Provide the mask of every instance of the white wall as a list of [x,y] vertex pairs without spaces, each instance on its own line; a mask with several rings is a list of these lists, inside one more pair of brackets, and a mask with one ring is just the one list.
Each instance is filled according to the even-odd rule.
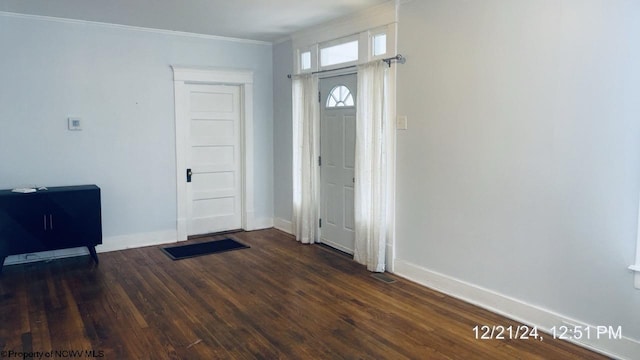
[[293,146],[292,141],[292,104],[291,79],[287,78],[287,74],[292,74],[294,69],[292,41],[287,41],[275,45],[273,49],[273,61],[274,67],[273,71],[274,99],[274,218],[275,226],[282,230],[291,232],[293,182],[292,177]]
[[398,114],[408,116],[409,130],[398,132],[396,251],[398,262],[443,275],[588,324],[622,326],[624,336],[640,341],[640,291],[633,288],[633,275],[627,268],[634,261],[640,179],[640,41],[640,2],[618,0],[482,0],[427,0],[406,2],[399,9],[399,52],[408,58],[407,64],[398,67]]
[[[0,15],[0,157],[0,189],[31,184],[50,186],[95,183],[102,188],[103,231],[106,248],[110,239],[124,237],[136,245],[136,234],[176,233],[176,202],[174,109],[172,64],[254,70],[255,196],[256,221],[270,223],[273,216],[273,143],[272,46],[268,44],[237,42],[162,34],[91,24],[66,23]],[[84,130],[79,132],[67,131],[67,116],[80,116],[84,122]]]

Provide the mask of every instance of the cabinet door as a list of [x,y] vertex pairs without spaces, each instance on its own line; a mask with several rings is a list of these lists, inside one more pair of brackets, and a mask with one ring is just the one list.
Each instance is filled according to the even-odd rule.
[[4,254],[11,255],[46,250],[46,245],[42,240],[45,234],[46,218],[42,210],[41,196],[37,194],[23,194],[19,195],[7,196],[0,198],[0,251]]
[[74,247],[101,244],[101,238],[100,203],[99,190],[88,190],[51,193],[47,194],[46,206],[51,217],[51,224],[50,228],[47,232],[47,240],[50,244],[51,248]]

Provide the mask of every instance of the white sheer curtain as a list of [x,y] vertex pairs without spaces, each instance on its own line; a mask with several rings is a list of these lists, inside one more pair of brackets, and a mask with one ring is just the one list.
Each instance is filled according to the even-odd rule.
[[317,161],[319,153],[319,122],[318,85],[317,77],[310,75],[295,77],[292,82],[293,106],[293,209],[292,225],[297,240],[303,243],[313,243],[317,240],[318,218],[318,199],[319,195],[318,186],[318,171]]
[[358,67],[358,92],[356,129],[355,202],[355,244],[354,259],[358,262],[366,265],[368,270],[378,272],[385,271],[386,248],[390,221],[388,196],[390,191],[390,162],[387,157],[390,153],[389,148],[392,144],[393,126],[390,122],[388,99],[388,65],[380,60]]

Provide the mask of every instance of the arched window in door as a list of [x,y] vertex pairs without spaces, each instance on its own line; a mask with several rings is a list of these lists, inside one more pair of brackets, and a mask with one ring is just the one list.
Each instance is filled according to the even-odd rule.
[[347,107],[351,107],[355,105],[353,97],[350,90],[346,86],[342,85],[338,85],[333,88],[330,92],[326,101],[326,108]]

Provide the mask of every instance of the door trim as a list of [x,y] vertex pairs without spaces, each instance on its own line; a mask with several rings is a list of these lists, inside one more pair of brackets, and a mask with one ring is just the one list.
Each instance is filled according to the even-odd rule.
[[187,240],[187,195],[185,174],[188,145],[188,135],[185,130],[184,124],[188,120],[187,111],[187,85],[195,84],[212,85],[234,85],[240,87],[241,108],[240,125],[241,133],[240,137],[241,167],[241,202],[242,230],[255,230],[254,197],[254,181],[253,170],[254,166],[253,151],[254,147],[253,124],[253,72],[246,70],[237,70],[203,67],[172,66],[174,81],[176,153],[176,183],[177,217],[176,225],[178,241]]

